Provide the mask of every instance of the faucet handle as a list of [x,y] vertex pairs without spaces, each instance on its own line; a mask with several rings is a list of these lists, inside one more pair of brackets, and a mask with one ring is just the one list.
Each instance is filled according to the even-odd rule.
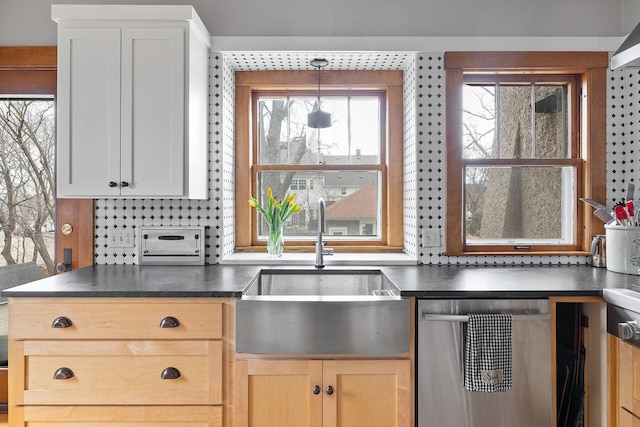
[[323,246],[322,250],[322,254],[324,255],[328,255],[329,256],[334,255],[334,249],[332,248],[324,248]]

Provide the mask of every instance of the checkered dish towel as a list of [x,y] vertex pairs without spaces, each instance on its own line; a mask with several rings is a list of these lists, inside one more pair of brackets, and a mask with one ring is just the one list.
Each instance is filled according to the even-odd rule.
[[470,314],[466,335],[464,368],[464,386],[466,390],[474,392],[503,392],[512,388],[512,346],[511,342],[512,328],[512,316],[508,314]]

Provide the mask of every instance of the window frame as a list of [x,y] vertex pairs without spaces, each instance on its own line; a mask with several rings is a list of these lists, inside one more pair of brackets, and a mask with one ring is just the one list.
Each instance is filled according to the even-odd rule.
[[[403,176],[402,172],[403,128],[403,71],[341,71],[327,70],[320,73],[321,93],[334,94],[349,92],[367,94],[374,92],[384,92],[386,100],[384,107],[385,112],[381,138],[385,145],[385,155],[381,156],[381,186],[387,190],[382,192],[381,240],[332,240],[330,235],[325,236],[326,244],[335,247],[338,252],[401,252],[403,248],[403,221],[392,221],[391,218],[403,217]],[[252,155],[257,146],[257,130],[252,121],[253,97],[253,93],[280,95],[312,94],[317,96],[318,74],[313,71],[239,71],[234,74],[236,79],[235,150],[235,229],[236,251],[263,251],[266,243],[257,238],[256,213],[246,201],[254,194],[255,183],[253,177],[260,168],[252,164]],[[293,240],[287,242],[286,248],[301,252],[311,252],[315,249],[313,241],[305,240],[301,241]],[[343,168],[352,169],[358,166],[331,167],[337,170]],[[246,174],[249,167],[252,173]]]
[[[606,200],[606,75],[609,55],[605,52],[446,52],[445,57],[446,97],[446,136],[447,179],[445,255],[588,255],[591,235],[605,232],[603,224],[595,221],[591,211],[578,199],[584,197],[602,201]],[[466,75],[479,74],[497,74],[502,73],[553,74],[576,75],[580,97],[586,96],[586,100],[576,99],[574,108],[585,107],[579,109],[579,122],[570,124],[576,146],[572,147],[578,156],[574,160],[578,173],[576,185],[576,222],[574,227],[575,245],[466,245],[465,229],[464,163],[462,148],[463,131],[462,122],[462,91]],[[524,159],[518,162],[526,163]]]

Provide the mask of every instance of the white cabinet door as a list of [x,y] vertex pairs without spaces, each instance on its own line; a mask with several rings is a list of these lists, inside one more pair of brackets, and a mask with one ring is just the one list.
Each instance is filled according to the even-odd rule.
[[68,28],[60,31],[59,53],[58,122],[58,197],[183,197],[185,190],[185,28]]
[[121,195],[150,196],[184,196],[185,134],[185,30],[181,28],[123,28],[122,35],[121,172],[121,181],[129,185],[121,187]]
[[120,170],[120,29],[80,29],[70,28],[59,31],[58,54],[58,87],[57,110],[58,117],[57,158],[57,191],[60,196],[77,197],[92,195],[110,196],[119,194]]

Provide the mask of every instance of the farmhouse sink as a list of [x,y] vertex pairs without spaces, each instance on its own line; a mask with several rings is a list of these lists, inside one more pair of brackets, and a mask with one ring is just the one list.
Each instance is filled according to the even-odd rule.
[[320,269],[289,268],[285,269],[262,269],[246,287],[241,298],[236,303],[236,352],[241,353],[268,354],[348,354],[389,355],[409,352],[410,310],[409,300],[401,297],[399,288],[379,269]]
[[243,299],[318,300],[352,300],[387,299],[400,299],[400,290],[380,269],[363,269],[359,270],[349,269],[263,269],[256,277],[243,291]]

